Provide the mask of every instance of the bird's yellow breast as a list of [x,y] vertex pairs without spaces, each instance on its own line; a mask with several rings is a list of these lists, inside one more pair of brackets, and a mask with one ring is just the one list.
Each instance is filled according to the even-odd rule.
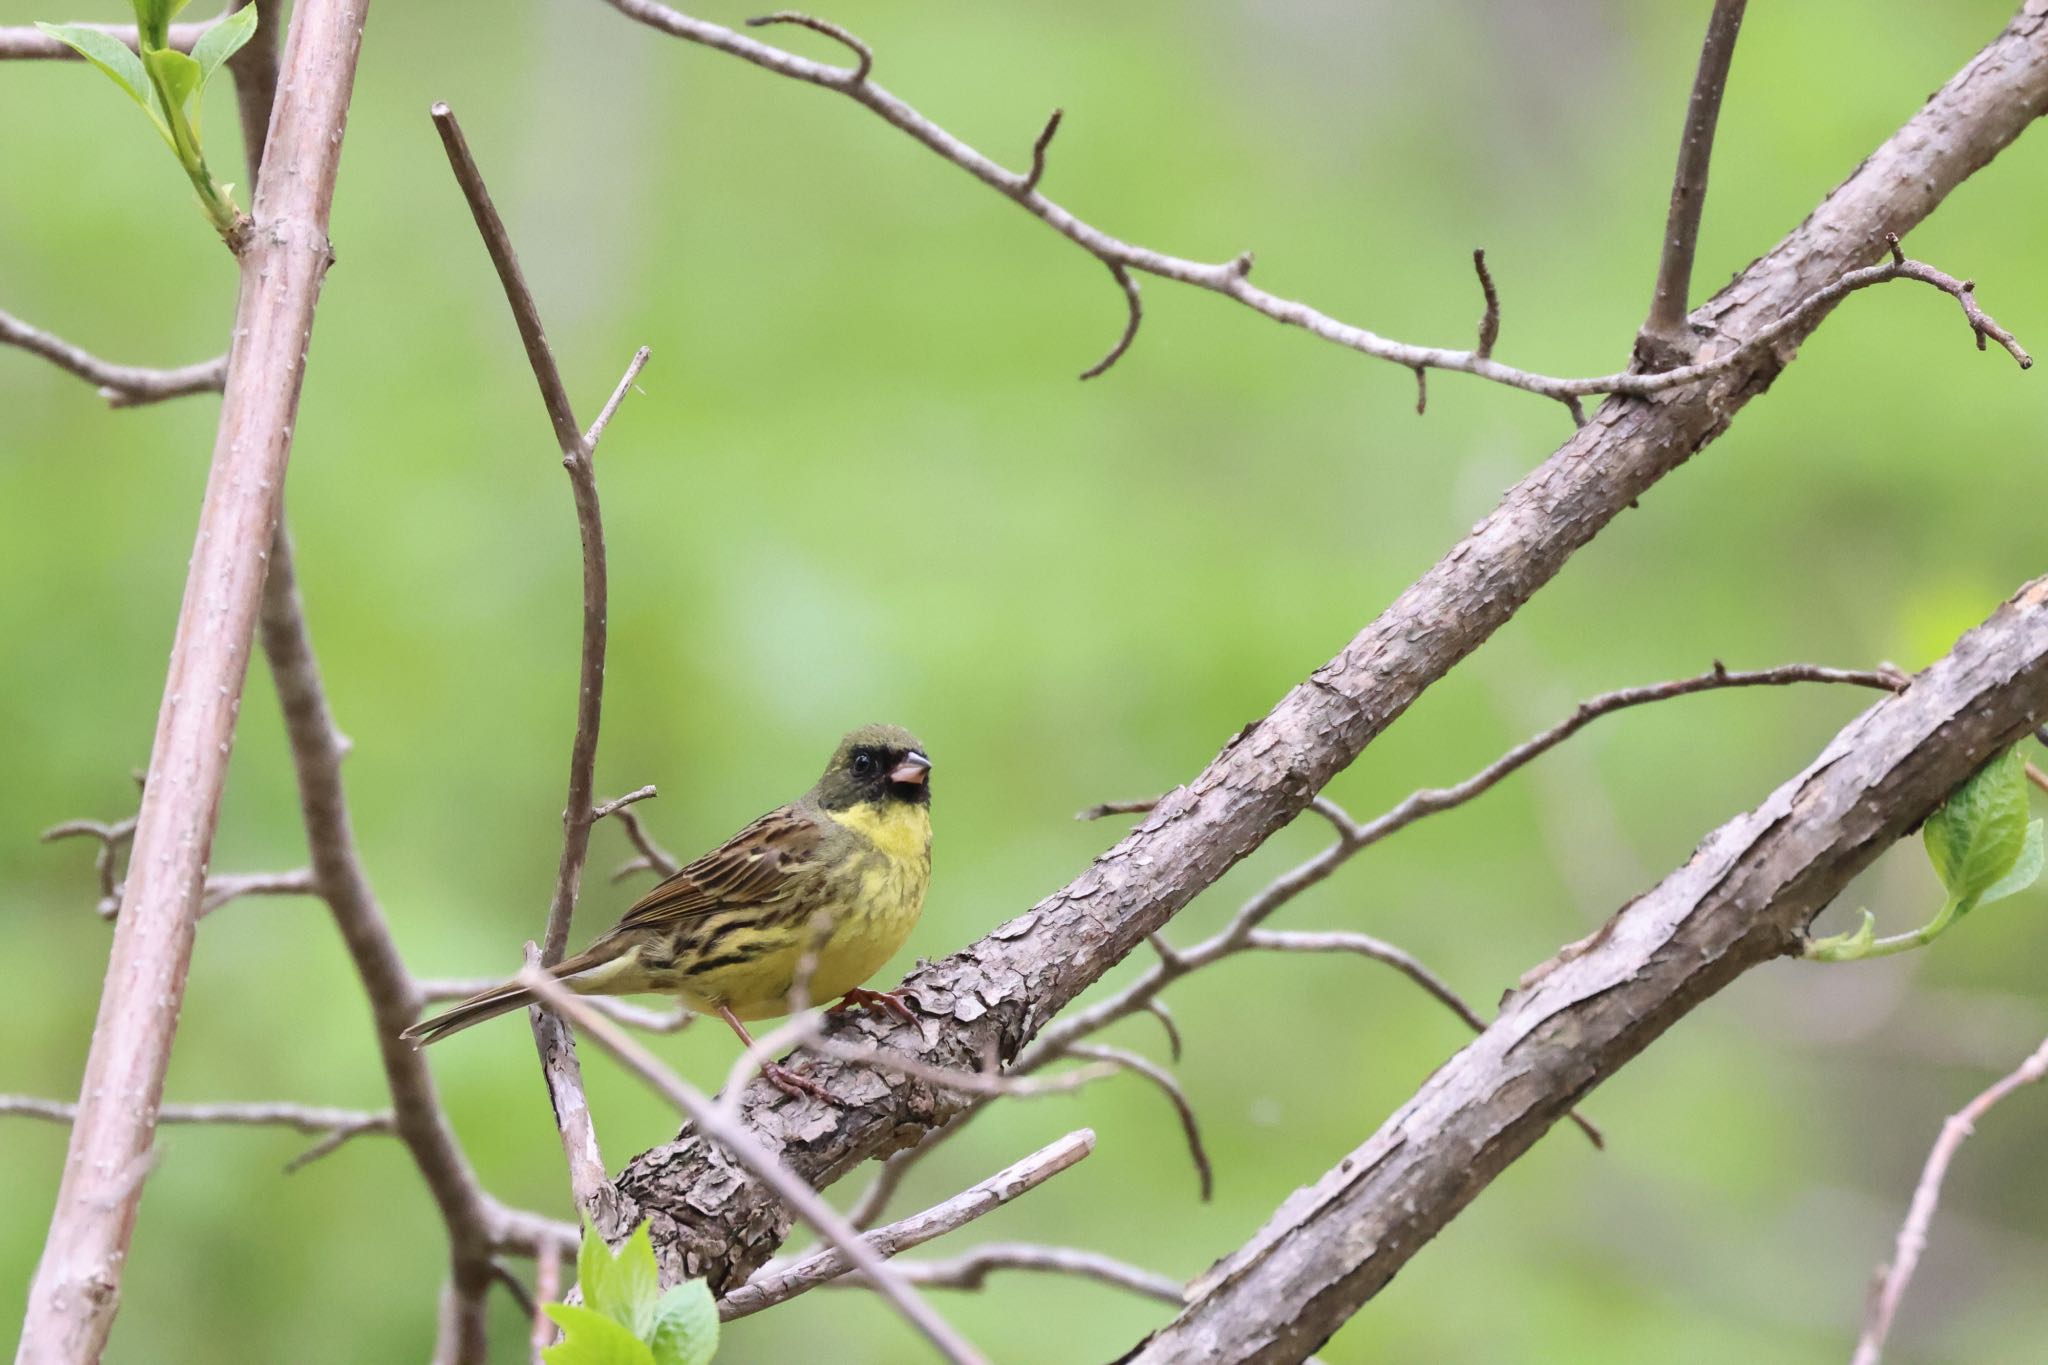
[[929,863],[931,831],[928,805],[899,802],[867,803],[842,811],[826,812],[834,822],[863,836],[893,862]]

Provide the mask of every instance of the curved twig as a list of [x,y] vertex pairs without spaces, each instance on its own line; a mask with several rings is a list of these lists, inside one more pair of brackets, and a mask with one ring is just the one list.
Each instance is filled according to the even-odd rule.
[[[934,1207],[863,1236],[878,1255],[890,1257],[953,1231],[995,1210],[1079,1162],[1093,1151],[1096,1134],[1084,1128],[1070,1134]],[[771,1264],[719,1302],[720,1320],[731,1321],[761,1311],[849,1273],[853,1264],[844,1251],[830,1246],[786,1264]]]
[[1143,1055],[1122,1048],[1099,1044],[1075,1043],[1064,1046],[1065,1054],[1072,1057],[1109,1063],[1134,1073],[1151,1082],[1165,1095],[1174,1108],[1182,1126],[1190,1155],[1198,1175],[1202,1201],[1209,1202],[1213,1193],[1213,1169],[1199,1130],[1199,1124],[1192,1104],[1172,1073]]
[[1941,1193],[1948,1166],[1978,1121],[2015,1090],[2048,1077],[2048,1041],[2044,1041],[2020,1066],[1974,1098],[1969,1104],[1946,1120],[1927,1159],[1897,1238],[1891,1263],[1879,1268],[1878,1281],[1870,1298],[1852,1365],[1877,1365],[1899,1304],[1916,1270]]
[[1111,348],[1102,358],[1079,375],[1082,381],[1098,377],[1114,365],[1129,349],[1134,342],[1142,322],[1143,312],[1140,288],[1128,269],[1117,261],[1107,261],[1108,269],[1125,296],[1128,312],[1125,328]]
[[131,407],[202,392],[219,392],[224,387],[228,360],[227,356],[170,370],[122,365],[102,360],[81,348],[6,313],[0,311],[0,344],[12,345],[36,355],[96,386],[100,395],[113,408]]
[[784,10],[751,18],[745,21],[748,27],[760,27],[777,24],[794,24],[822,34],[839,42],[855,54],[856,63],[845,83],[849,86],[857,86],[865,82],[872,69],[874,60],[872,50],[868,45],[842,26],[802,12]]

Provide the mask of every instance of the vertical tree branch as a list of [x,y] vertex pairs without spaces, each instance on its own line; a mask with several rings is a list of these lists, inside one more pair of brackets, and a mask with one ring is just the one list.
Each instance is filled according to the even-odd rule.
[[447,1122],[424,1056],[398,1035],[420,1012],[420,991],[403,963],[357,853],[341,773],[344,745],[329,708],[297,586],[290,535],[280,523],[270,559],[263,597],[262,641],[282,709],[296,773],[315,878],[355,966],[371,1011],[381,1063],[393,1102],[397,1134],[407,1146],[445,1222],[450,1240],[450,1281],[444,1302],[442,1358],[467,1365],[485,1360],[483,1301],[491,1279],[491,1256],[497,1248],[494,1205],[484,1195]]
[[326,229],[368,0],[301,0],[287,42],[276,136],[253,199],[254,228],[240,252],[240,291],[221,417],[171,656],[126,888],[50,1231],[28,1300],[18,1358],[23,1361],[95,1359],[104,1348],[114,1315],[188,970],[195,922],[245,679],[268,548],[275,523],[319,288],[332,256]]
[[[646,348],[640,349],[588,435],[580,429],[513,246],[453,112],[444,102],[430,111],[453,170],[502,285],[552,425],[570,481],[582,549],[583,581],[579,692],[563,818],[563,844],[539,963],[550,967],[564,956],[594,822],[594,770],[601,718],[607,636],[607,563],[601,512],[593,462],[595,442],[649,357]],[[529,1015],[577,1200],[591,1224],[609,1223],[618,1211],[616,1194],[607,1176],[583,1088],[572,1033],[559,1015],[534,1007]]]
[[1709,163],[1728,72],[1746,6],[1746,0],[1715,0],[1694,81],[1673,184],[1651,309],[1639,333],[1636,350],[1639,361],[1649,370],[1667,370],[1692,361],[1698,348],[1687,319],[1690,283],[1707,184]]

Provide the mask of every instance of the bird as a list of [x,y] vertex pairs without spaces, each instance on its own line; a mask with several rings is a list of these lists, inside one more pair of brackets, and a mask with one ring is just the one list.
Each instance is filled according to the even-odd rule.
[[[866,990],[864,984],[904,943],[920,916],[930,877],[930,760],[918,738],[899,726],[869,725],[847,733],[809,793],[766,814],[653,887],[585,950],[548,968],[567,988],[582,995],[669,994],[693,1012],[720,1017],[750,1049],[754,1044],[744,1022],[784,1015],[799,984],[811,999],[839,998],[834,1014],[856,1007],[914,1021],[903,991]],[[404,1030],[400,1036],[422,1047],[489,1018],[532,1004],[532,991],[508,981]],[[822,1085],[778,1063],[768,1063],[763,1074],[785,1092],[833,1101]],[[815,955],[808,982],[796,980],[806,957]]]

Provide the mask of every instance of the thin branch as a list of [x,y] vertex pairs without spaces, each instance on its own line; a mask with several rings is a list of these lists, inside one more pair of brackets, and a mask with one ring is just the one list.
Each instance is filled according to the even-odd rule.
[[1144,1003],[1142,1009],[1159,1021],[1168,1039],[1171,1059],[1177,1063],[1181,1060],[1183,1051],[1182,1038],[1175,1020],[1168,1006],[1162,1001],[1155,998]]
[[650,784],[613,799],[600,803],[592,809],[591,816],[593,823],[618,813],[630,805],[646,799],[651,799],[658,795],[657,787]]
[[[0,60],[38,60],[83,61],[81,53],[34,27],[0,27]],[[168,27],[166,46],[188,54],[196,42],[217,20],[201,23],[174,24]],[[116,38],[133,50],[138,48],[137,32],[133,25],[92,23],[79,26],[99,30]]]
[[[864,1235],[864,1240],[881,1257],[890,1257],[956,1230],[1020,1196],[1082,1160],[1094,1149],[1094,1131],[1083,1129],[1066,1136],[932,1208]],[[762,1311],[848,1273],[853,1262],[837,1247],[827,1247],[783,1266],[771,1266],[726,1296],[719,1304],[721,1320],[730,1321]]]
[[1450,787],[1418,790],[1382,815],[1358,827],[1350,839],[1360,849],[1371,846],[1424,817],[1459,806],[1485,793],[1507,776],[1569,738],[1594,720],[1626,709],[1703,692],[1732,688],[1785,686],[1804,683],[1839,684],[1889,691],[1899,691],[1905,680],[1883,671],[1838,669],[1803,663],[1752,671],[1729,670],[1717,663],[1714,668],[1700,675],[1605,693],[1582,702],[1569,717],[1512,749],[1470,777]]
[[[651,348],[642,345],[636,352],[614,390],[584,435],[584,444],[593,457],[603,435],[628,393],[637,387],[637,378],[651,357]],[[657,794],[655,788],[649,785],[618,799],[617,805],[622,805]],[[602,818],[608,811],[601,810],[593,813],[593,819]]]
[[273,529],[277,523],[320,284],[330,263],[329,216],[368,0],[299,0],[286,44],[282,84],[294,97],[281,102],[250,210],[257,229],[236,245],[240,280],[224,394],[138,818],[126,890],[128,910],[115,924],[108,968],[48,1236],[28,1298],[18,1353],[21,1359],[84,1360],[102,1356],[111,1330],[140,1197],[143,1171],[184,996],[198,911],[242,696]]
[[[563,817],[564,838],[539,964],[548,968],[563,959],[587,857],[591,825],[598,816],[593,804],[594,772],[601,719],[607,634],[607,565],[602,517],[592,457],[595,444],[648,359],[648,348],[639,349],[587,435],[579,426],[509,236],[453,112],[445,103],[435,103],[431,112],[455,176],[498,275],[551,422],[569,479],[582,549],[582,625],[577,709]],[[616,1203],[584,1092],[572,1036],[559,1020],[533,1009],[529,1016],[578,1205],[593,1224]]]
[[[1487,1022],[1445,982],[1417,958],[1394,945],[1361,933],[1344,931],[1332,932],[1256,930],[1250,931],[1245,945],[1252,950],[1292,953],[1348,953],[1364,956],[1392,967],[1404,974],[1464,1021],[1476,1033],[1483,1032]],[[1567,1116],[1597,1148],[1605,1149],[1605,1137],[1601,1129],[1575,1109]]]
[[539,1305],[532,1294],[509,1266],[500,1261],[494,1261],[492,1266],[493,1280],[506,1290],[526,1317],[531,1318],[540,1313]]
[[1878,1267],[1878,1284],[1871,1296],[1852,1365],[1878,1365],[1899,1305],[1927,1245],[1929,1229],[1940,1200],[1942,1187],[1949,1165],[1975,1127],[1995,1106],[2021,1087],[2039,1082],[2048,1074],[2048,1041],[2044,1041],[2019,1067],[1995,1083],[1946,1120],[1925,1163],[1904,1222],[1899,1231],[1890,1264]]
[[1159,1089],[1173,1107],[1183,1129],[1184,1138],[1197,1173],[1201,1199],[1207,1203],[1213,1196],[1213,1167],[1200,1134],[1198,1121],[1192,1104],[1172,1073],[1140,1054],[1121,1048],[1097,1044],[1075,1043],[1066,1045],[1063,1050],[1066,1055],[1113,1064],[1142,1077]]
[[729,1117],[714,1103],[679,1078],[637,1042],[546,973],[529,966],[517,980],[551,1010],[563,1014],[672,1104],[758,1179],[772,1188],[827,1242],[844,1253],[853,1266],[869,1275],[885,1298],[953,1365],[983,1365],[982,1358],[913,1291],[889,1271],[886,1261],[869,1246],[860,1233],[776,1157],[745,1124]]
[[0,344],[11,345],[35,354],[97,387],[99,395],[115,408],[135,406],[191,394],[222,391],[229,361],[225,355],[205,362],[174,369],[155,369],[123,365],[105,361],[74,345],[6,313],[0,311]]
[[[1100,1253],[1068,1248],[1022,1243],[991,1243],[946,1260],[909,1260],[896,1262],[894,1268],[906,1280],[921,1287],[981,1290],[992,1271],[1013,1270],[1060,1274],[1090,1280],[1180,1307],[1185,1287],[1169,1277],[1133,1266]],[[867,1287],[860,1276],[849,1276],[832,1283],[849,1287]]]
[[1042,179],[1046,168],[1048,148],[1064,117],[1064,109],[1054,108],[1044,127],[1033,143],[1031,167],[1020,189],[1021,194],[1028,195],[1034,191]]
[[498,274],[564,459],[583,451],[584,438],[546,338],[535,301],[527,285],[504,224],[495,207],[455,115],[446,103],[436,102],[430,112],[454,174],[469,207],[488,254]]
[[1125,298],[1127,309],[1127,321],[1124,329],[1109,351],[1098,361],[1080,374],[1079,379],[1086,380],[1096,378],[1113,366],[1129,349],[1136,338],[1143,319],[1142,297],[1139,285],[1129,270],[1121,262],[1109,261],[1106,265]]
[[95,870],[100,892],[97,911],[103,919],[111,919],[119,912],[120,888],[117,871],[120,852],[132,842],[136,826],[134,816],[116,822],[106,823],[89,820],[75,820],[52,827],[42,832],[39,839],[46,843],[74,837],[92,837],[99,843],[95,853]]
[[[655,1034],[670,1034],[682,1031],[699,1017],[685,1008],[653,1009],[616,997],[589,997],[589,1004],[622,1025]],[[438,978],[419,981],[418,988],[422,1003],[464,999],[505,983],[501,977],[473,977],[469,978]]]
[[856,64],[848,77],[849,83],[856,86],[865,82],[872,69],[874,58],[870,47],[841,26],[805,13],[793,11],[779,11],[745,20],[748,27],[760,27],[778,24],[794,24],[825,35],[839,42],[855,54]]
[[1481,359],[1489,358],[1498,339],[1500,324],[1500,303],[1495,284],[1486,263],[1484,249],[1474,249],[1473,262],[1484,299],[1484,312],[1478,326],[1478,335],[1475,355]]
[[1747,0],[1715,0],[1695,77],[1674,178],[1652,305],[1637,338],[1637,356],[1651,370],[1669,369],[1692,360],[1698,348],[1687,321],[1690,282],[1708,180],[1709,163],[1726,82]]
[[342,767],[345,749],[326,694],[297,585],[293,547],[288,531],[280,524],[272,546],[263,593],[262,644],[281,707],[297,780],[313,870],[370,1004],[379,1056],[393,1103],[397,1131],[433,1197],[448,1233],[451,1257],[447,1321],[456,1334],[445,1341],[442,1356],[466,1363],[485,1359],[482,1301],[491,1281],[492,1257],[501,1247],[501,1210],[484,1194],[445,1117],[424,1055],[400,1038],[401,1031],[417,1017],[421,1002],[418,988],[399,953],[355,845]]
[[[1132,306],[1131,321],[1116,348],[1082,377],[1098,375],[1127,349],[1137,327],[1136,289],[1127,272],[1143,272],[1223,295],[1267,317],[1336,344],[1413,370],[1440,369],[1464,373],[1563,402],[1583,426],[1582,398],[1599,395],[1643,396],[1699,382],[1753,364],[1781,339],[1801,335],[1848,292],[1892,279],[1924,277],[1888,268],[1852,271],[1792,304],[1773,322],[1712,359],[1656,373],[1626,371],[1585,378],[1552,377],[1504,365],[1478,352],[1405,344],[1331,317],[1302,302],[1275,295],[1250,284],[1251,253],[1221,262],[1201,262],[1169,255],[1113,237],[1043,195],[1031,171],[1017,172],[998,164],[868,78],[866,63],[852,70],[810,60],[652,0],[606,0],[627,17],[672,36],[731,55],[780,76],[838,92],[1008,198],[1109,267]],[[789,18],[852,43],[850,35],[803,15]],[[1865,224],[1864,243],[1883,225]]]
[[[158,1123],[171,1124],[283,1127],[316,1137],[344,1130],[351,1135],[393,1133],[396,1127],[391,1111],[375,1112],[281,1102],[227,1102],[223,1103],[163,1104],[158,1111]],[[0,1116],[27,1117],[69,1124],[75,1120],[79,1106],[73,1103],[22,1095],[0,1095]]]
[[198,912],[202,917],[237,899],[252,896],[318,896],[319,887],[311,869],[299,869],[286,872],[266,873],[227,874],[207,879]]
[[654,840],[634,811],[622,808],[615,813],[616,821],[624,828],[629,839],[639,852],[637,857],[623,864],[613,872],[611,880],[616,882],[637,871],[650,870],[662,877],[672,876],[681,866],[680,860]]

